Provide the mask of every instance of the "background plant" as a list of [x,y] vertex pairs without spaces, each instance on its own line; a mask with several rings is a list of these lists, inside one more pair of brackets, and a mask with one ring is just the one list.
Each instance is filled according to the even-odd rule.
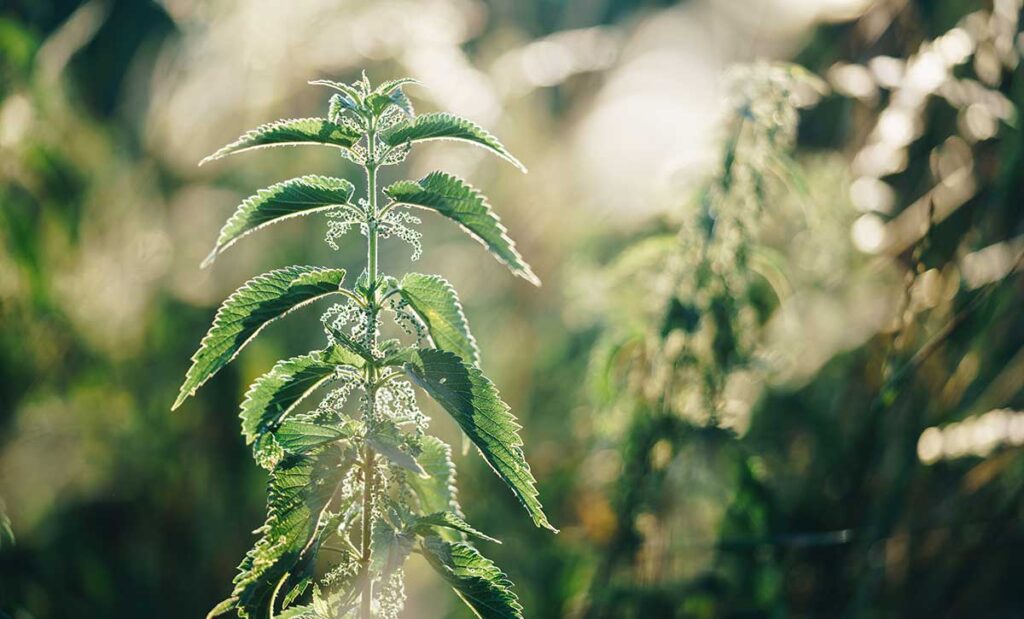
[[[211,611],[212,617],[234,610],[242,617],[363,617],[396,617],[404,605],[402,565],[411,552],[420,553],[480,617],[522,617],[522,608],[505,575],[466,540],[496,541],[466,523],[455,492],[455,472],[448,445],[426,433],[429,421],[416,402],[412,382],[429,394],[448,412],[498,476],[508,485],[538,526],[554,530],[543,513],[517,431],[519,427],[491,381],[478,370],[479,354],[454,288],[440,276],[409,273],[399,280],[378,271],[378,241],[394,236],[412,245],[414,261],[422,251],[411,208],[435,211],[457,223],[518,275],[539,285],[484,196],[458,177],[435,171],[417,181],[400,181],[382,189],[388,201],[380,203],[379,168],[402,163],[414,143],[437,139],[460,140],[483,146],[526,171],[492,135],[468,120],[441,113],[416,115],[402,88],[416,80],[396,79],[373,88],[365,76],[353,85],[324,80],[312,82],[339,91],[331,97],[327,117],[275,121],[251,131],[203,161],[268,146],[311,144],[334,146],[366,172],[366,196],[352,202],[355,185],[341,178],[305,176],[278,183],[245,200],[225,225],[207,262],[248,233],[288,218],[324,211],[330,219],[326,241],[332,246],[354,226],[366,239],[366,268],[351,289],[343,287],[345,269],[293,265],[252,278],[224,302],[194,357],[174,409],[236,356],[269,322],[321,297],[338,294],[347,300],[330,308],[321,318],[328,341],[327,348],[280,362],[252,384],[241,407],[242,432],[261,466],[270,471],[266,524],[257,531],[261,536],[239,567],[232,596]],[[380,340],[382,317],[388,315],[418,344],[410,347],[395,339]],[[299,412],[300,402],[324,385],[332,388],[313,411]],[[315,572],[320,551],[333,552],[322,577]],[[291,606],[312,586],[312,600],[307,606]],[[362,392],[356,407],[345,407],[354,391]]]
[[[789,154],[795,141],[799,107],[824,95],[825,84],[800,66],[760,63],[733,69],[729,87],[729,112],[723,123],[724,144],[718,166],[699,191],[688,216],[674,233],[660,230],[625,247],[607,269],[602,287],[612,291],[608,321],[592,362],[591,384],[605,420],[602,440],[619,447],[623,473],[612,493],[616,526],[590,587],[587,616],[612,617],[633,611],[670,616],[679,602],[669,592],[687,572],[687,543],[713,533],[723,514],[714,512],[727,502],[745,467],[737,464],[737,429],[742,431],[746,412],[727,402],[726,386],[741,372],[763,374],[769,361],[763,357],[763,329],[786,292],[772,287],[783,285],[772,248],[758,240],[765,221],[795,215],[777,203],[777,197],[803,183]],[[683,496],[671,496],[674,467],[702,467],[703,476],[690,471]],[[678,518],[679,513],[700,508],[709,513],[693,521]],[[771,588],[771,571],[754,576]]]
[[[633,612],[686,617],[757,611],[785,617],[794,610],[858,617],[907,604],[941,614],[941,595],[902,600],[898,589],[944,582],[951,598],[970,594],[957,590],[954,573],[929,561],[970,547],[987,554],[993,537],[945,541],[948,532],[995,526],[992,519],[972,510],[926,515],[905,493],[916,492],[949,507],[967,493],[980,492],[1000,505],[994,517],[1011,529],[1016,494],[983,475],[984,470],[1015,476],[1006,454],[974,469],[975,482],[956,490],[935,478],[950,472],[927,467],[949,457],[990,456],[1013,443],[1014,409],[990,409],[998,398],[1013,397],[999,387],[1016,364],[966,379],[980,391],[962,391],[956,377],[966,364],[1001,348],[987,337],[1014,330],[1005,303],[1019,272],[1021,254],[1006,243],[1004,182],[1013,184],[1015,157],[996,165],[996,137],[1007,130],[1006,145],[1018,139],[1002,67],[1019,66],[1004,35],[1016,28],[1020,7],[998,2],[994,9],[952,14],[937,36],[922,36],[905,60],[873,59],[863,65],[834,62],[827,75],[852,113],[880,103],[862,133],[844,126],[832,134],[858,144],[851,162],[848,198],[861,213],[836,214],[826,163],[807,157],[801,164],[813,172],[794,176],[788,158],[754,147],[743,171],[744,143],[727,131],[720,168],[703,191],[676,243],[662,232],[626,248],[608,270],[609,288],[639,282],[640,292],[617,297],[594,362],[597,401],[610,411],[597,436],[622,437],[621,475],[611,492],[612,529],[587,602],[592,616],[616,616]],[[857,279],[891,282],[889,291],[875,297],[881,310],[852,353],[838,355],[823,368],[800,355],[822,346],[813,323],[843,306],[811,303],[825,289],[835,296],[840,272],[847,291],[858,288]],[[664,267],[671,252],[715,255],[715,244],[727,250],[726,268],[716,273],[715,262],[690,259],[679,286]],[[833,245],[829,219],[848,216],[859,257]],[[793,109],[763,116],[762,135],[793,136]],[[820,116],[836,112],[837,98],[826,98],[826,107],[808,111],[801,131],[821,133]],[[912,165],[914,149],[931,149],[930,170],[923,174]],[[793,576],[826,573],[811,591],[799,592]],[[981,278],[970,275],[986,252],[1000,255]],[[758,124],[741,99],[731,124]],[[999,576],[987,570],[979,589],[999,590]],[[646,314],[632,299],[665,299]],[[707,201],[724,187],[735,188],[734,200]],[[763,89],[755,99],[768,110],[776,96]],[[927,419],[957,419],[968,421],[931,428]],[[990,428],[988,438],[969,439],[970,428]],[[756,93],[758,80],[747,74],[743,89]],[[972,104],[979,119],[975,127],[966,118]],[[895,554],[873,562],[881,547]],[[623,331],[621,316],[638,317]],[[889,37],[907,24],[894,22]],[[611,449],[599,439],[600,454]],[[983,315],[997,320],[986,328]],[[844,328],[863,329],[852,320]]]

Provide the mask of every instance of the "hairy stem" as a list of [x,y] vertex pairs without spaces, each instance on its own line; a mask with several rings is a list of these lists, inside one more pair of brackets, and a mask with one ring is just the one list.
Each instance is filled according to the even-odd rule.
[[[367,234],[367,255],[368,291],[367,308],[371,341],[371,348],[376,346],[376,315],[378,310],[377,277],[377,243],[378,239],[377,226],[377,163],[375,159],[376,142],[374,122],[371,119],[367,137],[367,149],[368,155],[366,164],[368,213]],[[363,464],[364,468],[363,473],[364,482],[361,544],[363,568],[365,575],[361,597],[360,614],[361,619],[372,619],[372,577],[370,570],[372,522],[372,496],[375,453],[369,445],[364,445]],[[374,409],[378,375],[378,368],[373,363],[368,368],[368,411],[372,416]]]

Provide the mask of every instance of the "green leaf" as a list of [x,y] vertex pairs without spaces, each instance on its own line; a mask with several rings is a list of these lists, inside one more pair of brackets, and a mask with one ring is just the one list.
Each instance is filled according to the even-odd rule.
[[426,513],[450,511],[461,515],[461,509],[457,500],[456,473],[451,457],[451,448],[441,440],[431,435],[425,435],[422,440],[422,451],[416,459],[427,474],[426,478],[414,477],[407,479],[419,501],[421,511]]
[[342,93],[354,105],[349,108],[354,110],[361,105],[363,100],[362,95],[356,88],[348,84],[331,80],[314,80],[307,82],[311,85],[316,85],[323,86],[334,89]]
[[319,422],[309,419],[291,418],[284,421],[273,434],[274,438],[283,450],[286,456],[302,455],[309,452],[322,445],[344,439],[352,438],[358,434],[362,426],[361,421],[346,419],[333,422]]
[[451,529],[462,532],[482,540],[500,544],[500,541],[484,534],[480,532],[467,523],[461,516],[449,511],[435,513],[420,517],[411,523],[410,528],[417,533],[421,535],[425,535],[433,531],[434,527],[439,527]]
[[509,152],[496,137],[472,121],[447,113],[427,113],[410,120],[398,123],[384,132],[381,136],[384,142],[390,146],[395,146],[405,143],[439,139],[459,140],[474,143],[490,150],[514,165],[523,172],[527,171],[524,165]]
[[386,188],[385,193],[395,202],[421,208],[434,210],[457,223],[469,234],[483,245],[515,274],[538,286],[540,281],[515,248],[515,243],[507,236],[507,230],[488,202],[486,197],[462,179],[443,172],[432,172],[418,181],[399,181]]
[[362,358],[336,347],[324,352],[317,352],[280,361],[270,371],[256,379],[249,388],[242,403],[240,415],[243,435],[249,445],[262,434],[270,430],[295,408],[302,400],[325,382],[334,376],[338,367],[347,366],[356,369],[362,367]]
[[393,104],[397,107],[410,118],[415,117],[415,110],[410,100],[401,88],[397,88],[390,93],[389,97]]
[[480,554],[475,548],[464,542],[448,542],[436,537],[428,537],[422,541],[423,554],[432,567],[448,582],[459,596],[473,611],[478,617],[489,619],[523,619],[523,609],[506,575],[491,561]]
[[379,94],[389,94],[393,91],[408,85],[421,85],[420,81],[413,78],[405,77],[385,81],[372,91]]
[[247,392],[242,404],[240,414],[242,430],[247,444],[251,444],[262,434],[270,430],[284,418],[303,399],[335,374],[335,366],[321,361],[319,352],[308,355],[300,356],[278,362],[271,370],[254,381]]
[[411,454],[402,449],[405,439],[395,424],[390,422],[382,422],[366,436],[367,443],[378,453],[382,455],[393,463],[420,476],[425,476],[426,472]]
[[292,266],[265,273],[250,280],[228,298],[218,310],[211,328],[201,341],[199,349],[192,358],[193,363],[188,372],[172,410],[178,408],[187,397],[194,394],[199,387],[234,358],[243,347],[266,325],[295,309],[332,293],[337,293],[345,275],[345,269],[332,269],[307,266]]
[[518,431],[520,426],[493,384],[475,367],[464,362],[450,352],[433,349],[420,349],[409,353],[403,367],[412,380],[434,398],[455,420],[498,476],[503,479],[527,510],[536,525],[555,531],[544,514],[535,485],[535,480],[525,459]]
[[313,582],[312,576],[304,576],[292,587],[284,597],[282,601],[282,609],[285,609],[292,605],[297,598],[300,597]]
[[378,518],[374,523],[371,540],[372,571],[378,574],[381,579],[385,580],[396,570],[402,566],[414,546],[415,538],[408,534],[397,531],[383,519]]
[[479,351],[475,340],[470,331],[462,306],[454,289],[449,282],[439,276],[409,273],[402,279],[398,289],[401,296],[422,320],[435,347],[451,352],[474,365],[479,365]]
[[291,218],[337,208],[347,204],[354,191],[354,186],[348,180],[315,175],[308,175],[281,182],[260,190],[254,195],[243,201],[221,230],[214,249],[204,261],[202,266],[207,266],[222,252],[242,237],[271,224]]
[[290,146],[308,144],[316,144],[347,148],[352,146],[362,137],[355,130],[322,118],[302,118],[281,120],[266,124],[249,131],[233,142],[223,147],[201,161],[200,165],[222,158],[228,155],[255,149],[278,146]]
[[258,531],[261,537],[239,565],[239,574],[235,577],[233,595],[210,612],[210,618],[236,608],[240,617],[263,618],[269,616],[275,591],[300,561],[304,552],[314,544],[319,525],[334,492],[345,471],[323,455],[294,457],[284,460],[271,476],[268,500],[268,514],[266,522]]
[[373,115],[378,116],[392,104],[397,107],[410,117],[414,116],[412,105],[401,89],[404,85],[419,84],[417,80],[410,78],[401,78],[384,82],[365,98],[365,104]]

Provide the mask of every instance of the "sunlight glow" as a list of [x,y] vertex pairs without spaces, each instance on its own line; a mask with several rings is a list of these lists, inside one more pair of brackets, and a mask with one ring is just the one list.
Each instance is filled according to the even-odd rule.
[[1024,445],[1024,412],[1005,409],[998,409],[941,427],[936,426],[925,429],[920,436],[917,445],[918,459],[925,464],[933,464],[941,460],[949,460],[971,456],[985,457],[999,447]]

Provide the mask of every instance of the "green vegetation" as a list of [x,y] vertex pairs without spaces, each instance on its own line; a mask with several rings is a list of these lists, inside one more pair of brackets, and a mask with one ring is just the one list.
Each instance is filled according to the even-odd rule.
[[[242,431],[259,464],[270,471],[266,524],[257,531],[261,536],[240,565],[232,595],[209,614],[213,617],[235,610],[240,617],[331,618],[357,612],[360,618],[396,618],[405,603],[402,566],[411,552],[420,553],[480,617],[522,617],[522,607],[506,576],[466,540],[496,541],[466,523],[454,491],[455,473],[447,444],[426,434],[429,420],[419,408],[410,383],[415,383],[446,410],[498,476],[508,485],[537,525],[553,530],[542,509],[518,431],[520,427],[490,380],[477,368],[479,354],[455,289],[440,276],[411,273],[400,279],[378,272],[378,241],[394,236],[414,245],[414,259],[421,253],[418,221],[405,208],[434,210],[460,224],[517,274],[539,285],[482,194],[457,177],[435,171],[420,181],[400,181],[383,190],[389,202],[380,203],[379,168],[403,162],[414,143],[438,139],[461,140],[487,148],[525,171],[524,167],[491,135],[472,122],[449,114],[416,115],[402,88],[415,80],[392,80],[373,88],[365,76],[354,84],[314,81],[335,90],[326,119],[283,120],[258,127],[203,161],[267,146],[318,144],[334,146],[365,171],[366,195],[353,202],[354,185],[345,179],[307,176],[279,183],[245,200],[222,230],[208,262],[243,235],[284,219],[321,211],[331,218],[328,240],[332,245],[353,226],[366,238],[366,268],[350,289],[343,286],[346,270],[305,266],[281,268],[250,280],[224,302],[194,357],[175,408],[232,360],[269,323],[302,306],[329,295],[343,296],[346,303],[333,305],[321,318],[328,339],[327,348],[282,361],[252,384],[241,407]],[[410,347],[396,339],[380,340],[382,316],[390,316],[417,344]],[[313,411],[297,412],[298,404],[322,386],[332,388]],[[333,551],[325,575],[315,574],[318,554]],[[311,587],[312,599],[308,605],[292,606]],[[357,407],[345,406],[355,390],[362,392]]]

